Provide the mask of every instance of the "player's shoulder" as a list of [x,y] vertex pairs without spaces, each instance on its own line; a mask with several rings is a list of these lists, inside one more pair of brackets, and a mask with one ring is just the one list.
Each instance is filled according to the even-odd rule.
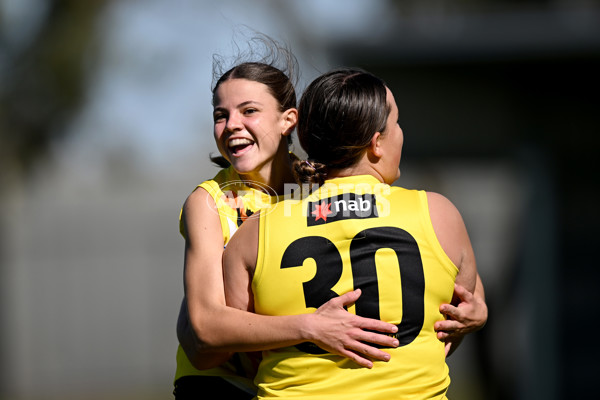
[[[196,207],[200,206],[205,205],[207,200],[213,198],[210,194],[207,189],[200,185],[198,185],[187,197],[184,203],[184,208]],[[214,200],[213,203],[214,205]]]
[[198,186],[193,192],[188,195],[182,207],[181,214],[181,219],[184,221],[191,219],[201,218],[205,218],[218,215],[218,209],[214,199],[207,190],[200,186]]
[[455,205],[447,198],[439,193],[427,192],[428,205],[431,222],[436,236],[445,253],[449,256],[456,266],[460,267],[462,258],[465,251],[470,245],[464,222],[460,213]]
[[454,204],[445,196],[439,193],[427,191],[426,193],[428,205],[430,213],[436,214],[436,216],[444,217],[448,218],[449,217],[460,217],[458,210]]

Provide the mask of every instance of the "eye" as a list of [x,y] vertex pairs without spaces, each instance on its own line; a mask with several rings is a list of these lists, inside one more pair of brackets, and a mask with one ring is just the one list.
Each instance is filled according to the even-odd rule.
[[225,119],[225,113],[221,112],[214,112],[213,115],[213,119],[215,123],[218,122],[219,122]]
[[259,111],[255,108],[248,108],[243,111],[244,115],[250,115],[255,113]]

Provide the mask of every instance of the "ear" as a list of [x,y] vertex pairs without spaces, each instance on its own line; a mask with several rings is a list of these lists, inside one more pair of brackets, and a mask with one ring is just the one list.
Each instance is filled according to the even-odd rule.
[[296,126],[298,121],[298,112],[296,108],[291,108],[284,111],[282,115],[282,124],[283,122],[282,129],[283,127],[282,134],[283,136],[287,136],[291,134],[293,130]]
[[379,158],[383,156],[383,144],[381,140],[382,136],[380,132],[376,132],[373,136],[371,140],[369,149],[372,154],[376,157]]

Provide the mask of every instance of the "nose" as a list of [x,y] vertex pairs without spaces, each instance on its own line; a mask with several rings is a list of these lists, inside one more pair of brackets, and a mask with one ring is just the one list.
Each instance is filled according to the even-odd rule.
[[234,113],[230,113],[227,119],[225,128],[229,131],[233,132],[234,131],[241,129],[243,125],[241,121],[241,117],[239,113],[237,112],[232,112]]

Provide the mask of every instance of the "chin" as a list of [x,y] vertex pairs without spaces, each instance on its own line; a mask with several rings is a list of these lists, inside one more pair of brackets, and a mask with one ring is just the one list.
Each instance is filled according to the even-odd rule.
[[241,160],[237,160],[233,159],[231,163],[231,164],[235,170],[238,174],[247,174],[252,172],[256,170],[256,165],[250,164]]

